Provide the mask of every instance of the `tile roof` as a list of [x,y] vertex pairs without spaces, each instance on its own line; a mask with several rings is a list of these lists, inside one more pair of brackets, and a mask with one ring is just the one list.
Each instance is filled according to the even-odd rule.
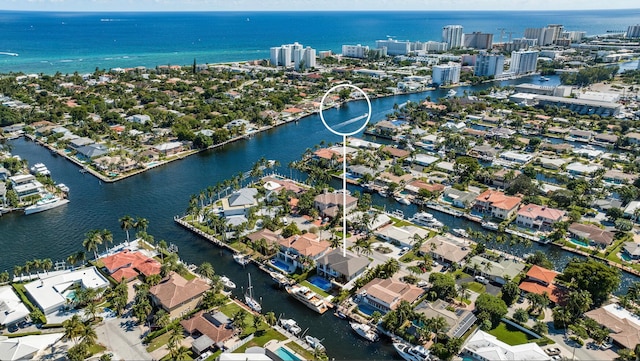
[[607,245],[613,243],[614,233],[609,231],[604,230],[594,225],[582,224],[578,223],[574,223],[569,226],[568,231],[572,233],[581,237],[586,238],[594,242]]
[[385,279],[375,278],[364,286],[362,287],[361,291],[366,291],[368,295],[370,295],[387,303],[394,309],[397,304],[402,300],[412,303],[418,299],[423,294],[424,290],[413,285],[391,279]]
[[551,270],[535,265],[533,265],[527,273],[526,276],[532,278],[548,283],[546,284],[551,284],[559,273],[553,270]]
[[192,317],[186,320],[183,320],[179,323],[184,327],[185,331],[191,334],[195,332],[196,330],[202,334],[208,337],[217,344],[223,342],[232,337],[234,332],[232,328],[228,328],[224,325],[216,325],[209,321],[210,315],[206,314],[205,310],[201,310]]
[[124,250],[124,251],[104,257],[101,260],[114,279],[121,280],[123,277],[128,280],[138,275],[138,271],[146,276],[153,274],[160,274],[161,264],[154,259],[146,256],[139,252],[132,252],[128,250]]
[[404,158],[410,155],[411,154],[409,151],[389,146],[386,146],[381,150],[389,154],[395,158]]
[[585,313],[585,315],[611,331],[609,335],[614,341],[626,348],[632,349],[638,344],[640,344],[640,319],[632,313],[616,304],[610,304],[608,305]]
[[562,298],[561,295],[560,289],[553,284],[546,286],[541,284],[537,282],[529,281],[524,281],[520,283],[519,288],[524,291],[529,293],[533,293],[542,295],[546,292],[550,300],[556,304],[558,304]]
[[510,210],[518,206],[521,201],[521,197],[509,196],[505,195],[504,192],[488,189],[477,197],[476,196],[476,201],[484,202],[488,202],[494,207],[499,209]]
[[330,248],[330,243],[324,240],[318,240],[318,236],[311,233],[307,233],[302,235],[294,235],[288,238],[279,241],[280,246],[295,249],[297,252],[299,254],[310,257],[316,257]]
[[533,219],[541,218],[555,221],[559,221],[564,217],[565,213],[564,211],[549,207],[535,204],[531,203],[523,206],[519,210],[517,214],[526,217]]
[[199,296],[211,288],[205,281],[197,277],[189,281],[173,271],[169,276],[156,285],[150,288],[149,292],[157,298],[164,307],[171,309],[194,298]]

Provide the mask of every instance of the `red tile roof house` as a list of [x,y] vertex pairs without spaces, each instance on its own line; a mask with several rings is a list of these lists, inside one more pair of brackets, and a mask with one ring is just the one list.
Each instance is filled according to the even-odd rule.
[[560,273],[558,272],[534,265],[527,273],[524,281],[520,283],[519,288],[524,292],[540,294],[541,295],[546,292],[551,302],[558,304],[562,297],[562,291],[554,285],[554,279]]
[[402,300],[413,303],[423,294],[424,290],[416,286],[402,282],[397,281],[390,279],[385,279],[375,278],[364,286],[358,293],[361,300],[383,313],[385,313],[396,308]]
[[475,201],[474,209],[479,212],[489,214],[494,217],[502,219],[508,219],[517,211],[522,199],[519,197],[506,195],[502,192],[494,190],[488,189],[477,197]]
[[193,315],[193,317],[180,322],[186,332],[192,335],[200,335],[192,345],[192,349],[198,354],[202,353],[214,345],[218,348],[222,348],[224,342],[231,338],[234,334],[234,330],[230,325],[229,319],[223,314],[219,312],[213,314],[207,313],[204,309]]
[[277,257],[288,264],[292,264],[296,268],[304,268],[309,265],[305,264],[305,258],[308,258],[314,261],[328,253],[331,247],[330,243],[324,240],[320,240],[317,235],[310,233],[306,233],[301,235],[295,235],[279,241],[280,248]]
[[164,279],[158,284],[150,288],[149,292],[155,305],[161,307],[169,313],[172,319],[180,316],[184,313],[196,308],[203,294],[211,288],[207,282],[197,277],[192,280],[188,281],[177,273],[171,272],[169,276]]
[[146,256],[139,252],[132,252],[128,250],[125,250],[118,253],[104,257],[101,260],[107,270],[114,280],[119,281],[123,279],[128,282],[139,276],[141,274],[148,276],[154,274],[160,274],[161,264],[154,259]]
[[533,204],[528,204],[521,207],[517,213],[516,224],[525,227],[542,231],[550,231],[555,223],[562,220],[566,216],[564,211],[544,206]]
[[613,241],[614,237],[614,233],[609,231],[604,230],[594,225],[582,224],[578,223],[574,223],[569,226],[568,230],[570,237],[588,242],[591,245],[597,245],[603,247],[609,246]]

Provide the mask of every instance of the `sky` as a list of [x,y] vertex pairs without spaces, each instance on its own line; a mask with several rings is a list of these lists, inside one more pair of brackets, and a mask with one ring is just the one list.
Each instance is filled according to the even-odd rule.
[[315,10],[336,11],[379,10],[383,11],[404,10],[554,10],[625,9],[640,8],[638,0],[0,0],[0,10],[55,11],[311,11]]

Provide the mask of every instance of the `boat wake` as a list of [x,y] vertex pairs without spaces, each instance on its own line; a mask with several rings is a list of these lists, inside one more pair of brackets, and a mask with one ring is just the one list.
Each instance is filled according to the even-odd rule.
[[0,55],[14,56],[16,57],[20,55],[18,53],[6,52],[0,52]]
[[368,113],[364,113],[363,115],[356,117],[338,124],[333,127],[334,128],[341,128],[345,126],[356,122],[366,118],[368,117]]

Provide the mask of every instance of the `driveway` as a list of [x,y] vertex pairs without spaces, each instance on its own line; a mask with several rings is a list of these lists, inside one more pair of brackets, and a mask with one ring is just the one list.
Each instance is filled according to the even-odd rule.
[[[501,287],[495,285],[491,283],[485,285],[486,290],[485,293],[488,293],[492,295],[496,296],[500,293]],[[457,285],[461,285],[465,283],[474,282],[476,280],[472,277],[462,277],[464,278],[457,279],[456,282]]]
[[131,317],[126,318],[107,318],[103,323],[96,327],[96,331],[98,338],[98,342],[104,344],[110,352],[114,354],[113,360],[151,360],[152,356],[146,351],[145,347],[142,343],[142,334],[141,329]]

